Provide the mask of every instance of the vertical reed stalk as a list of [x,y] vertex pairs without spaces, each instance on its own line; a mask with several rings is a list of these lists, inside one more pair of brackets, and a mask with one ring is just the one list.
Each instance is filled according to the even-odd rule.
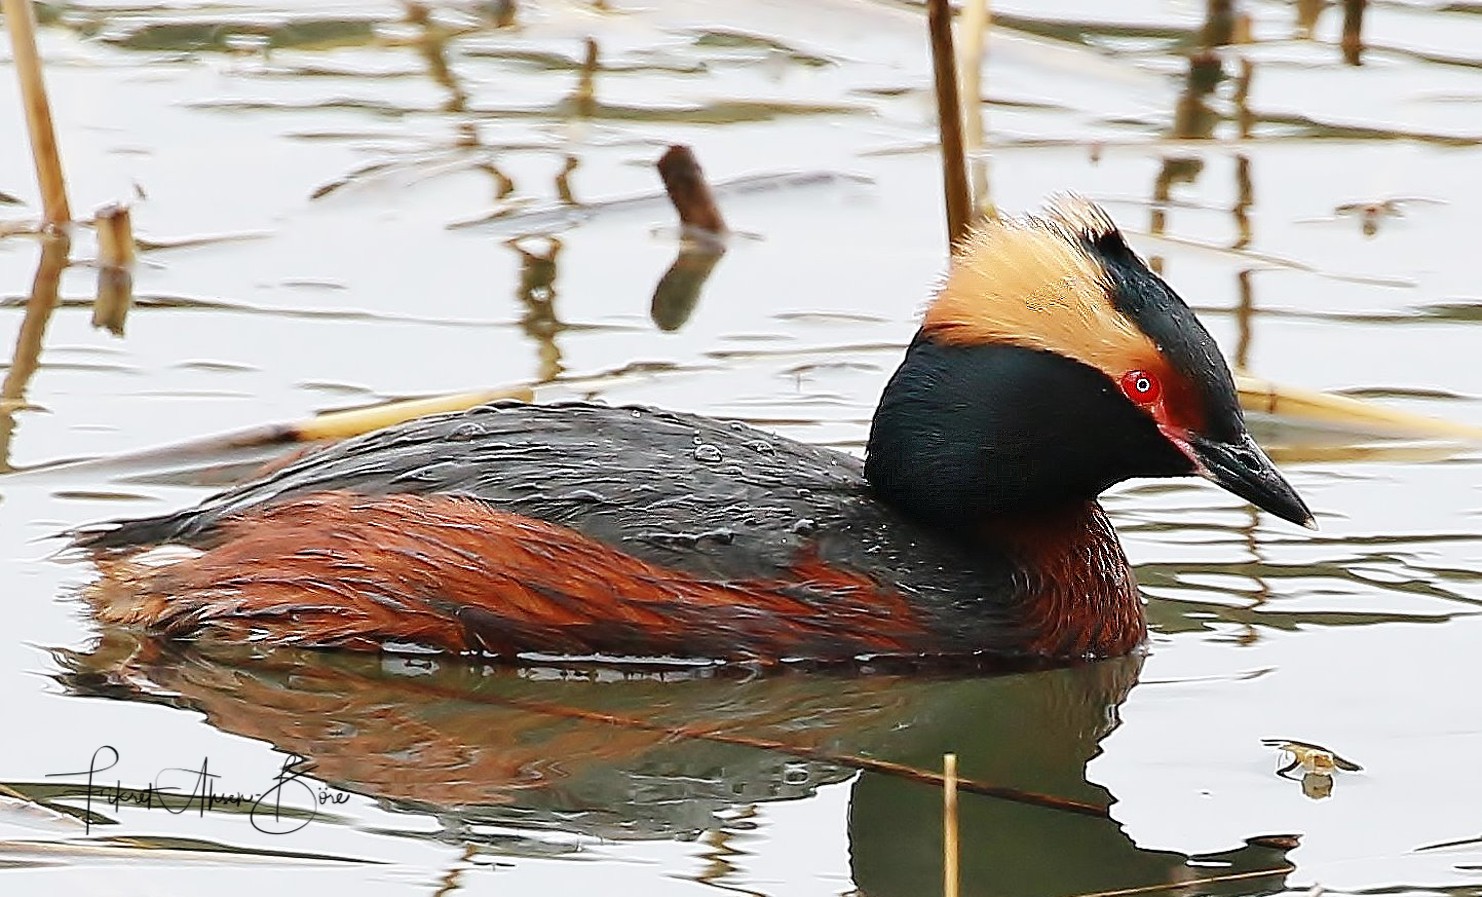
[[983,217],[996,218],[998,213],[992,202],[989,182],[985,124],[983,118],[983,96],[982,75],[986,52],[986,41],[991,22],[990,0],[966,0],[960,21],[961,51],[959,61],[962,83],[965,142],[965,153],[969,161],[971,220]]
[[952,752],[943,756],[943,804],[944,826],[943,857],[943,897],[958,897],[960,888],[959,853],[957,756]]
[[71,216],[49,103],[43,78],[41,59],[36,44],[36,26],[31,0],[0,0],[11,41],[13,57],[23,101],[39,186],[42,194],[44,222],[48,227],[59,227],[71,221]]
[[953,251],[967,231],[970,219],[971,193],[967,176],[963,143],[962,110],[959,94],[949,0],[927,0],[927,15],[939,122],[949,249]]

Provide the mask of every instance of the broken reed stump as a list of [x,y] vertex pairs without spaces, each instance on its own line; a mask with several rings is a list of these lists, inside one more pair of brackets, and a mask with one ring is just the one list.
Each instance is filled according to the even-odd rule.
[[697,230],[712,236],[725,235],[728,230],[698,161],[688,146],[672,145],[656,164],[666,192],[686,231]]
[[651,318],[660,329],[669,332],[679,329],[693,313],[705,283],[726,249],[725,239],[729,230],[715,201],[714,195],[691,149],[682,145],[672,145],[656,163],[667,194],[681,222],[682,243],[675,260],[656,286],[651,305]]
[[118,204],[110,204],[97,211],[94,222],[98,243],[98,273],[97,290],[92,319],[92,326],[105,329],[117,336],[123,336],[125,320],[132,303],[132,273],[136,256],[136,245],[132,231],[129,207]]
[[71,216],[50,107],[44,83],[41,59],[36,44],[36,24],[31,0],[0,0],[0,7],[5,17],[5,29],[10,35],[13,58],[23,102],[39,187],[42,195],[44,226],[55,229],[70,222]]

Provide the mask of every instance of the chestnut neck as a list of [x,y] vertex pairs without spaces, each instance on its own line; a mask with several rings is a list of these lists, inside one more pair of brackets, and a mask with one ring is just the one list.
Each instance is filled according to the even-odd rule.
[[1054,510],[991,517],[982,525],[982,536],[1006,550],[1018,569],[1015,615],[1023,654],[1048,658],[1108,657],[1129,654],[1146,639],[1145,614],[1133,573],[1115,531],[1098,502],[1093,499],[1070,503]]

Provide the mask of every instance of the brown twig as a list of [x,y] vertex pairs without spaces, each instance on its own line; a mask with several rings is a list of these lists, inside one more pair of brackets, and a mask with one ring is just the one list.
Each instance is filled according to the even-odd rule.
[[[13,476],[48,475],[60,472],[90,471],[94,474],[157,469],[167,466],[209,461],[217,462],[241,455],[255,457],[263,451],[294,445],[324,442],[349,438],[426,415],[461,411],[488,402],[504,400],[532,401],[534,393],[526,387],[511,387],[399,401],[368,407],[322,414],[301,421],[266,424],[224,434],[186,441],[172,445],[113,456],[72,461],[26,468]],[[4,444],[4,405],[0,402],[0,449]],[[0,471],[11,472],[4,464],[0,453]]]
[[0,0],[6,20],[6,30],[10,33],[14,63],[23,101],[39,186],[42,192],[44,223],[50,227],[58,227],[71,221],[71,216],[52,118],[43,77],[41,59],[36,45],[34,13],[31,0]]
[[966,233],[970,221],[971,193],[966,171],[961,106],[958,87],[949,0],[927,0],[927,13],[938,114],[949,247],[952,252]]

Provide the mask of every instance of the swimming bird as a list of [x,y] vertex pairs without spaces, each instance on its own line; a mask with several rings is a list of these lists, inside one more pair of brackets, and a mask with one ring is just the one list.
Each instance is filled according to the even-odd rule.
[[1313,516],[1247,431],[1229,370],[1210,336],[1179,296],[1135,254],[1104,209],[1068,196],[1035,214],[983,223],[958,251],[873,416],[864,460],[732,422],[641,407],[503,402],[409,422],[334,445],[177,513],[98,525],[72,534],[104,570],[86,594],[98,619],[175,637],[368,650],[417,648],[519,659],[561,657],[843,662],[878,656],[1054,662],[1131,653],[1146,640],[1144,609],[1131,568],[1097,496],[1111,485],[1135,477],[1203,476],[1286,521],[1311,526]]

